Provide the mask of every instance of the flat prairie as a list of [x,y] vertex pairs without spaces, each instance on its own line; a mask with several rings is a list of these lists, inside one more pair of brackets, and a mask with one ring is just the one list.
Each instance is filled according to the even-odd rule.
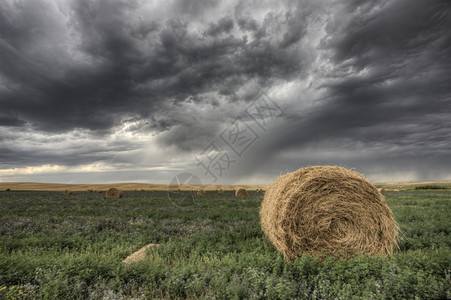
[[211,191],[220,189],[227,190],[235,190],[239,188],[244,188],[248,190],[254,190],[258,188],[266,189],[266,185],[183,185],[185,184],[179,185],[157,184],[141,183],[120,183],[98,184],[72,184],[50,183],[26,182],[0,182],[0,190],[4,190],[8,189],[26,191],[63,191],[68,190],[75,191],[100,190],[105,191],[113,187],[126,191],[131,191],[143,189],[147,191],[151,191],[155,190],[160,191],[176,190],[179,189],[183,191],[188,191],[202,189]]

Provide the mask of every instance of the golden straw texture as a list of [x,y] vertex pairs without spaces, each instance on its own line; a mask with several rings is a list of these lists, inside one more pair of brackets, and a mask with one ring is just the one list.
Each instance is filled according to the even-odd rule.
[[302,254],[312,254],[323,256],[331,254],[345,257],[349,257],[359,253],[371,255],[390,255],[397,244],[398,227],[384,198],[374,185],[369,182],[361,175],[345,168],[332,166],[311,166],[279,177],[266,191],[260,212],[262,230],[269,239],[287,260],[291,260]]

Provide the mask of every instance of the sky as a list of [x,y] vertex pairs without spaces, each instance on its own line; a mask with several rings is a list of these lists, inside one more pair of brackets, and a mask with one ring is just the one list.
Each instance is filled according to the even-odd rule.
[[302,1],[188,0],[1,0],[0,5],[0,181],[18,181],[80,183],[134,182],[165,183],[192,173],[203,183],[234,184],[268,184],[282,174],[310,165],[337,165],[353,169],[375,182],[451,180],[451,2],[447,0],[368,0]]

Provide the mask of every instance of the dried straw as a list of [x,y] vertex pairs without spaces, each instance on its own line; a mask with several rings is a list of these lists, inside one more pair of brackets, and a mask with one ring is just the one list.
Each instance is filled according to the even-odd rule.
[[371,255],[390,255],[397,244],[398,227],[384,198],[371,183],[366,180],[362,175],[341,167],[321,166],[315,166],[298,170],[280,177],[267,189],[260,212],[262,230],[269,239],[287,260],[291,260],[302,254],[314,254],[321,257],[329,254],[347,257],[360,253]]
[[240,189],[236,190],[235,195],[237,197],[246,197],[248,196],[248,192],[243,188],[238,188]]
[[106,193],[106,197],[109,198],[122,198],[123,196],[123,192],[120,190],[116,188],[110,188]]
[[157,247],[160,245],[158,244],[148,244],[132,254],[123,260],[123,263],[131,264],[130,263],[139,261],[145,258],[147,250],[148,249],[153,247]]
[[200,195],[198,196],[202,195],[206,195],[207,193],[205,190],[201,189],[197,191],[197,195]]

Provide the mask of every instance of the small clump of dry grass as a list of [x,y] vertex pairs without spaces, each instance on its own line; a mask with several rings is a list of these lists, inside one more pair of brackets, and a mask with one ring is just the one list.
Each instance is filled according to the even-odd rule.
[[287,260],[291,260],[302,254],[313,254],[321,257],[330,254],[345,257],[350,257],[358,253],[373,255],[390,255],[397,245],[398,227],[384,198],[377,188],[368,181],[360,174],[341,167],[323,166],[314,166],[301,169],[278,178],[266,191],[260,212],[262,230],[269,239]]
[[145,258],[147,249],[154,247],[158,247],[160,245],[158,244],[148,244],[132,254],[123,260],[123,263],[131,264],[130,263],[139,261]]

